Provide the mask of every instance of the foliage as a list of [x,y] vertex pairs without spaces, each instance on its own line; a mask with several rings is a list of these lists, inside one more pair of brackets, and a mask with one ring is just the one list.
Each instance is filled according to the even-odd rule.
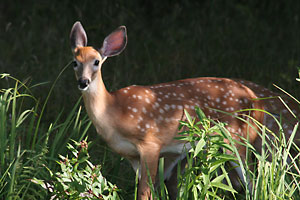
[[[291,136],[288,141],[284,139],[279,142],[279,138],[283,136],[277,138],[278,144],[274,143],[270,145],[266,142],[268,137],[264,128],[262,137],[263,140],[262,145],[261,154],[255,154],[257,161],[257,167],[255,171],[252,175],[253,190],[250,192],[253,199],[300,199],[300,186],[299,155],[300,157],[299,149],[295,146],[298,150],[296,155],[291,154],[292,147],[295,145],[293,139],[295,135],[298,128],[298,124],[296,124],[293,132]],[[267,157],[272,156],[271,160]]]
[[[49,175],[43,166],[47,166],[51,169],[55,170],[57,166],[54,161],[56,160],[59,153],[64,153],[66,145],[70,138],[79,139],[85,135],[90,125],[85,117],[80,121],[81,109],[78,102],[63,122],[60,122],[60,114],[54,122],[50,124],[48,130],[45,125],[41,123],[44,109],[46,108],[47,101],[40,107],[39,100],[32,96],[30,87],[7,74],[1,74],[1,81],[5,81],[5,79],[12,79],[15,83],[14,88],[1,89],[0,98],[0,161],[0,199],[42,199],[46,194],[45,192],[37,189],[37,186],[29,181],[33,177],[46,177]],[[31,105],[33,107],[26,108]]]
[[[295,143],[294,139],[296,134],[299,133],[299,120],[293,112],[289,108],[279,96],[280,100],[297,120],[297,121],[291,134],[285,133],[281,123],[281,118],[277,119],[272,114],[265,112],[266,115],[270,115],[275,121],[278,126],[279,126],[278,133],[274,133],[266,128],[265,125],[260,124],[260,136],[262,140],[262,145],[259,154],[248,142],[247,145],[255,157],[256,160],[254,173],[248,169],[248,173],[251,177],[253,188],[248,192],[252,195],[247,198],[251,199],[273,199],[300,199],[300,171],[299,167],[300,159],[300,149]],[[298,103],[299,101],[282,89],[275,85],[280,90]],[[289,138],[285,137],[289,134]]]
[[61,160],[57,163],[61,166],[61,170],[57,172],[54,172],[48,169],[51,176],[51,181],[37,179],[35,178],[31,181],[38,184],[45,189],[51,193],[51,199],[119,199],[117,192],[118,191],[116,186],[109,182],[102,176],[101,171],[101,167],[98,165],[94,166],[89,160],[88,147],[88,143],[83,139],[80,143],[73,141],[78,148],[74,148],[70,143],[67,147],[72,153],[72,157],[71,158],[60,155]]
[[[0,159],[1,163],[0,174],[0,199],[42,199],[50,195],[54,198],[62,198],[66,196],[70,198],[81,198],[83,194],[87,198],[94,198],[88,195],[95,194],[96,198],[119,198],[116,192],[116,188],[109,182],[105,180],[100,172],[100,166],[94,166],[87,160],[88,156],[86,149],[77,150],[67,143],[72,138],[80,140],[85,136],[90,124],[85,117],[80,121],[81,109],[78,102],[63,122],[60,122],[60,114],[47,130],[44,125],[40,124],[47,101],[41,107],[38,99],[32,96],[30,88],[25,84],[7,74],[1,74],[2,79],[12,79],[16,82],[13,88],[1,89],[0,102]],[[294,144],[293,139],[298,128],[298,123],[288,141],[282,139],[284,134],[281,130],[278,136],[268,131],[262,124],[258,124],[261,130],[262,144],[261,155],[256,151],[253,146],[245,141],[248,151],[248,155],[253,154],[256,159],[255,168],[252,172],[248,163],[243,163],[238,155],[238,151],[234,145],[234,141],[222,123],[216,123],[205,116],[201,110],[196,108],[197,120],[192,118],[186,111],[186,120],[180,123],[185,130],[179,138],[190,142],[192,148],[187,155],[187,163],[183,175],[180,168],[178,172],[179,183],[178,187],[179,195],[178,199],[216,199],[238,197],[249,199],[296,199],[300,198],[299,148]],[[243,173],[242,182],[250,182],[252,186],[244,185],[244,193],[238,193],[234,190],[228,177],[228,170],[224,164],[229,161],[233,161],[238,163]],[[160,183],[160,191],[156,191],[152,185],[153,194],[159,199],[168,199],[168,193],[161,178]],[[60,170],[58,170],[56,161],[58,154],[66,154],[66,146],[73,152],[74,158],[59,156],[64,162],[59,162]],[[163,159],[159,166],[159,175],[163,178]],[[44,191],[30,180],[34,181],[45,187],[49,189]],[[275,135],[275,141],[269,144],[269,134]],[[289,153],[292,148],[296,149],[297,155]],[[225,151],[233,152],[228,156]],[[52,182],[40,181],[52,179]],[[229,144],[224,143],[224,139],[228,140]],[[279,119],[276,123],[281,127]],[[92,175],[97,173],[97,179]],[[50,188],[53,192],[47,193]],[[32,104],[31,108],[25,107]],[[108,193],[102,193],[103,189]]]
[[[183,135],[178,139],[184,140],[190,143],[192,147],[187,155],[187,164],[182,175],[179,172],[179,186],[178,199],[222,199],[221,195],[225,192],[236,193],[232,186],[225,167],[226,162],[231,161],[236,161],[236,156],[227,153],[229,152],[233,152],[233,146],[226,144],[224,140],[231,136],[224,131],[224,124],[220,122],[216,123],[206,117],[202,110],[196,107],[197,120],[192,118],[185,110],[185,115],[188,121],[181,121],[181,128],[188,129],[179,134]],[[228,184],[224,184],[224,180],[228,182]],[[220,190],[224,192],[219,193]]]
[[[290,137],[287,141],[279,138],[285,138],[282,131],[278,135],[271,132],[262,124],[257,124],[260,128],[260,136],[262,139],[262,146],[260,151],[255,150],[255,148],[244,139],[244,142],[247,148],[247,156],[255,155],[255,163],[243,162],[238,153],[238,149],[234,146],[237,141],[233,140],[229,132],[221,122],[216,122],[206,117],[200,109],[196,107],[197,118],[192,118],[185,110],[186,121],[181,121],[181,127],[186,129],[178,139],[190,142],[191,148],[186,155],[187,160],[182,170],[179,162],[177,171],[178,183],[178,199],[236,199],[240,198],[249,200],[264,199],[300,199],[300,173],[299,164],[300,150],[293,141],[298,127],[298,123],[296,124]],[[159,166],[160,187],[156,189],[152,183],[151,187],[152,193],[158,199],[169,199],[168,192],[163,181],[163,159],[161,159]],[[231,183],[228,175],[233,168],[226,165],[229,161],[236,163],[234,167],[240,167],[242,174],[240,182],[242,187],[237,192]],[[279,126],[279,129],[282,130],[279,120],[274,118]],[[275,137],[275,140],[270,140],[271,135]],[[296,154],[290,154],[295,149]],[[224,143],[225,138],[229,143]]]

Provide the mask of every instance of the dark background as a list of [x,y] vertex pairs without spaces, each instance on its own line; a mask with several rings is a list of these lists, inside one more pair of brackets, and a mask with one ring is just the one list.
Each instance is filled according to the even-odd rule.
[[[96,47],[101,47],[104,37],[120,25],[126,25],[128,30],[128,45],[125,51],[119,56],[108,60],[103,67],[103,78],[110,91],[132,84],[151,84],[185,78],[205,76],[230,77],[245,79],[258,83],[271,89],[274,82],[297,97],[299,96],[299,87],[295,79],[298,75],[297,68],[300,62],[300,37],[299,30],[300,26],[299,17],[300,12],[299,1],[236,1],[232,0],[206,1],[140,1],[136,0],[126,1],[107,0],[99,1],[75,1],[62,0],[58,1],[5,1],[0,3],[0,72],[6,72],[23,81],[30,76],[31,85],[47,82],[33,89],[34,93],[37,97],[42,98],[46,96],[52,83],[62,68],[72,60],[69,42],[69,33],[73,23],[77,20],[81,21],[87,32],[89,44]],[[80,95],[78,90],[71,66],[60,79],[49,103],[48,116],[56,115],[55,109],[65,107],[71,107]]]

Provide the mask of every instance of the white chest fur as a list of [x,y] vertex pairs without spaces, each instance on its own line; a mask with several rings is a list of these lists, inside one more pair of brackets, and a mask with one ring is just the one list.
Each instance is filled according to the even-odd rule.
[[122,134],[118,132],[119,131],[112,126],[107,125],[107,123],[94,123],[95,126],[98,134],[102,137],[113,150],[119,154],[125,157],[136,157],[139,155],[135,145],[129,141],[129,140],[122,136]]

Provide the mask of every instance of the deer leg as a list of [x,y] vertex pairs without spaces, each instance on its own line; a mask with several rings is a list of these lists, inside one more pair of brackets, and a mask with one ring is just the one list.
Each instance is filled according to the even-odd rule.
[[139,183],[138,194],[138,199],[143,200],[153,199],[152,198],[151,193],[148,181],[149,180],[148,173],[149,172],[152,182],[154,183],[157,171],[159,157],[161,146],[156,143],[152,142],[146,142],[146,143],[139,145],[140,159],[141,169],[140,174],[141,172],[141,178]]

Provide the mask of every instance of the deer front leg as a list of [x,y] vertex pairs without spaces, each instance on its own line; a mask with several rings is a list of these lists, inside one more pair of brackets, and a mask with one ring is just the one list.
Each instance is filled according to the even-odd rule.
[[141,178],[139,182],[138,193],[138,199],[141,200],[145,200],[152,199],[152,197],[148,181],[149,180],[147,171],[149,171],[152,182],[153,183],[154,183],[157,171],[159,156],[161,148],[161,146],[154,142],[146,142],[140,145],[139,144],[140,159],[141,169],[140,174],[141,172]]

